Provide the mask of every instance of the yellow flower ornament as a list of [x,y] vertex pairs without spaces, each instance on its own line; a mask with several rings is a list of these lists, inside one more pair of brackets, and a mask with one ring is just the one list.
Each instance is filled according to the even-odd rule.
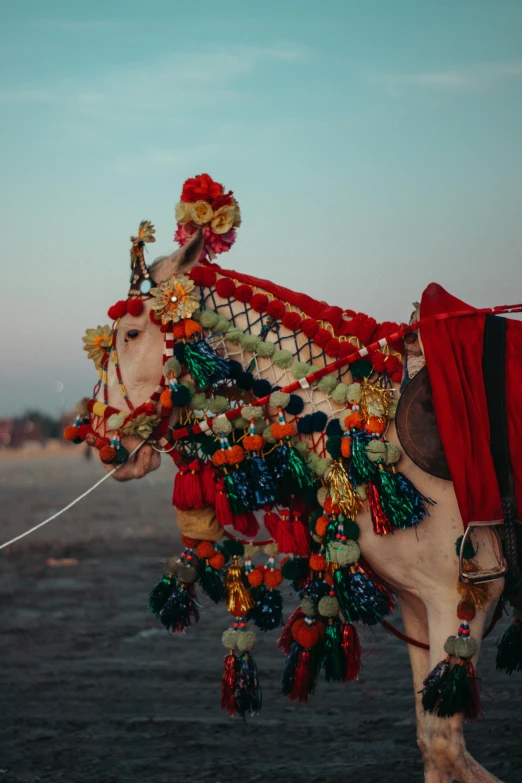
[[88,354],[88,358],[93,360],[96,369],[99,369],[106,351],[111,345],[112,331],[109,325],[98,326],[94,329],[87,329],[85,336],[81,337],[85,344],[83,348]]
[[152,301],[151,306],[157,320],[161,319],[162,324],[166,325],[171,322],[175,323],[191,317],[194,312],[199,306],[198,300],[194,297],[190,295],[195,286],[193,281],[189,277],[172,275],[172,276],[155,288],[150,291]]

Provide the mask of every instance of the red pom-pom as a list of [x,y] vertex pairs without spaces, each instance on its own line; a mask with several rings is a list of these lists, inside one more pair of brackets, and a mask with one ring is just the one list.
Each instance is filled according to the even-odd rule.
[[225,563],[225,559],[224,555],[220,552],[219,552],[209,559],[209,565],[216,570],[221,570]]
[[112,320],[117,320],[122,317],[127,313],[127,301],[121,300],[109,308],[108,313],[108,317]]
[[333,357],[337,357],[339,353],[340,345],[340,341],[336,338],[331,338],[324,347],[325,352],[327,356]]
[[95,447],[99,450],[100,450],[105,446],[109,446],[110,444],[110,439],[106,437],[98,437],[95,443]]
[[88,424],[81,424],[77,429],[77,437],[81,438],[82,440],[86,440],[85,439],[89,433],[93,432],[92,427]]
[[300,328],[302,320],[301,316],[296,312],[287,312],[283,315],[282,320],[283,326],[291,331],[296,331]]
[[327,343],[328,343],[332,336],[330,332],[327,329],[321,328],[314,334],[314,343],[320,347],[325,347]]
[[[378,325],[372,337],[373,342],[385,337],[387,338],[394,333],[400,331],[401,326],[395,322],[383,322],[382,324]],[[399,337],[399,339],[388,343],[392,348],[400,353],[404,353],[404,346],[403,339]]]
[[351,343],[347,341],[344,341],[339,343],[339,359],[349,355],[353,353],[357,350],[355,346]]
[[232,279],[226,277],[222,277],[217,280],[216,285],[216,292],[219,297],[226,299],[230,297],[235,293],[236,285]]
[[374,351],[369,356],[373,369],[378,373],[383,373],[386,368],[386,357],[379,351]]
[[194,284],[199,286],[203,285],[204,275],[205,268],[201,266],[196,266],[192,268],[189,274],[190,279],[194,282]]
[[116,455],[116,451],[111,445],[105,445],[100,450],[100,457],[102,461],[107,464],[111,464],[113,462]]
[[213,543],[209,541],[202,541],[197,547],[196,552],[199,558],[203,559],[208,558],[212,558],[217,552]]
[[132,298],[127,301],[127,310],[128,314],[134,317],[140,316],[143,311],[144,304],[142,299],[138,298]]
[[458,604],[457,611],[457,617],[461,620],[465,621],[470,622],[474,619],[476,612],[475,606],[470,602],[463,600]]
[[275,299],[267,304],[266,311],[269,316],[275,319],[280,319],[284,314],[286,310],[285,303]]
[[278,586],[282,583],[283,579],[280,569],[276,568],[274,569],[269,569],[265,571],[264,578],[265,584],[270,588],[274,588]]
[[65,428],[63,435],[65,440],[73,442],[78,436],[78,428],[72,425],[70,425]]
[[152,323],[156,325],[161,326],[161,319],[156,319],[155,312],[152,308],[149,312],[149,317]]
[[401,364],[401,367],[394,372],[391,376],[391,380],[394,382],[400,382],[402,381],[403,373],[403,368]]
[[253,289],[248,285],[242,284],[237,287],[235,291],[235,296],[236,300],[241,302],[246,303],[250,302],[253,296]]
[[247,573],[247,579],[249,583],[252,587],[259,587],[263,582],[263,574],[259,570],[255,569]]
[[305,318],[301,324],[301,328],[304,334],[309,338],[313,338],[316,333],[317,333],[319,329],[319,325],[316,320],[309,318]]
[[181,537],[184,547],[188,548],[193,549],[197,547],[199,543],[199,540],[197,539],[192,538],[183,534],[182,535]]
[[399,358],[395,355],[391,355],[386,358],[386,372],[391,375],[399,369],[402,369],[402,364]]
[[265,311],[268,304],[268,296],[264,294],[258,293],[253,296],[250,302],[251,308],[257,312],[261,313]]

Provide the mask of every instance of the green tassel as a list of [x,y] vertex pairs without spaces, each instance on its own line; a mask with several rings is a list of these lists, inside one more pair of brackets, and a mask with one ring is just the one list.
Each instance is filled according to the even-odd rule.
[[[465,560],[469,560],[474,558],[476,554],[475,550],[472,543],[468,537],[464,547],[463,558]],[[456,551],[457,557],[459,557],[463,539],[463,536],[460,536],[456,542]]]
[[245,508],[238,494],[235,483],[230,473],[227,473],[224,477],[225,493],[230,505],[231,510],[235,514],[240,514],[245,512]]
[[315,479],[307,465],[299,453],[294,447],[289,447],[287,469],[291,475],[297,487],[304,489],[311,487],[315,484]]
[[498,642],[498,647],[496,659],[496,669],[505,672],[510,675],[514,672],[518,672],[522,671],[522,628],[520,620],[515,619]]
[[226,592],[222,578],[219,572],[207,563],[202,570],[199,581],[203,590],[210,599],[216,604],[222,602],[226,597]]
[[170,574],[166,573],[162,577],[152,589],[149,595],[149,608],[150,612],[158,616],[163,609],[167,601],[170,597],[174,589],[177,585],[177,581],[176,577]]
[[333,578],[335,594],[339,604],[340,609],[346,620],[350,623],[358,622],[359,618],[358,614],[354,610],[349,582],[345,577],[343,570],[337,567],[333,573]]
[[230,372],[228,364],[207,344],[205,340],[200,340],[193,343],[188,342],[184,344],[184,361],[191,377],[194,382],[199,388],[203,388],[210,383],[215,383],[228,377]]
[[344,682],[344,671],[343,654],[339,621],[337,620],[327,625],[323,644],[321,665],[325,671],[325,677],[327,681]]
[[386,515],[394,527],[403,529],[409,526],[414,515],[415,509],[413,502],[401,492],[400,488],[395,479],[395,475],[383,469],[378,471],[379,493],[381,504]]
[[368,438],[361,434],[354,434],[352,438],[351,458],[352,464],[360,483],[366,483],[375,479],[377,469],[374,463],[370,462],[367,457],[366,449],[368,442]]
[[442,718],[460,714],[472,722],[480,713],[480,705],[476,680],[473,669],[470,663],[462,660],[454,666],[442,690],[441,699],[435,710],[436,714]]

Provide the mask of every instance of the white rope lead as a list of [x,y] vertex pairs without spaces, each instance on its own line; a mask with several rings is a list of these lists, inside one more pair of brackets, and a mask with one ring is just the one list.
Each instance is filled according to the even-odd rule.
[[[0,550],[22,539],[55,519],[67,511],[92,492],[126,463],[117,466],[99,480],[91,487],[86,491],[75,499],[65,507],[60,510],[45,520],[28,530],[14,538],[0,545]],[[129,460],[144,445],[146,441],[142,441],[129,455]]]

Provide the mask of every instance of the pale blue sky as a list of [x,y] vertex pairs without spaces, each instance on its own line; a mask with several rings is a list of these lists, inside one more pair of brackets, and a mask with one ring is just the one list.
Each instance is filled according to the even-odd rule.
[[245,220],[233,251],[221,258],[223,265],[267,277],[335,304],[364,311],[380,319],[408,319],[412,303],[432,279],[477,306],[522,300],[521,228],[522,178],[522,2],[503,0],[346,0],[252,3],[241,0],[190,3],[173,0],[91,0],[87,3],[70,0],[0,2],[2,22],[0,57],[0,139],[2,182],[2,326],[0,415],[20,412],[29,405],[57,413],[64,402],[54,385],[62,381],[67,407],[92,388],[96,376],[80,346],[84,328],[106,322],[107,307],[127,292],[129,236],[144,217],[156,223],[158,241],[150,257],[172,251],[175,206],[184,178],[206,171],[235,191]]

